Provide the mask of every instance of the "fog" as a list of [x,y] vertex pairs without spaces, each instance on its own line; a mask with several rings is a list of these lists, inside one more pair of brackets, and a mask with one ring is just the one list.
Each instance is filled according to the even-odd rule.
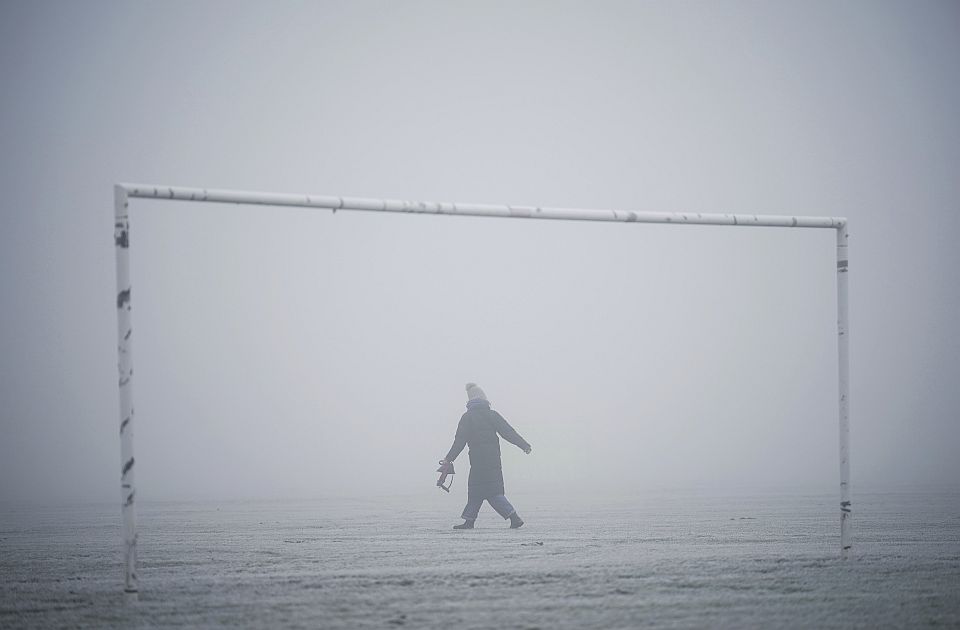
[[[0,189],[0,500],[113,501],[120,497],[112,185],[121,182],[411,199],[640,210],[846,216],[850,225],[851,451],[853,488],[952,485],[959,479],[960,255],[953,241],[960,232],[960,7],[950,2],[751,3],[117,2],[0,4]],[[832,488],[838,486],[835,245],[833,230],[599,224],[400,215],[130,200],[135,433],[138,499],[371,496],[433,492],[435,464],[449,448],[466,399],[463,384],[474,380],[533,448],[530,456],[503,442],[507,493],[644,492],[656,488]],[[467,457],[461,454],[455,485],[466,485]]]

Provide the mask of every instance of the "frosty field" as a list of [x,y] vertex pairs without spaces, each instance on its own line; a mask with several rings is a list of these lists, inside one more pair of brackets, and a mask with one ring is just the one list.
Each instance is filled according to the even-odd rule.
[[140,603],[123,605],[118,505],[55,507],[3,506],[0,515],[0,627],[192,627],[417,628],[848,627],[960,626],[960,496],[956,493],[862,493],[855,495],[855,558],[839,560],[837,497],[782,493],[761,493],[720,496],[692,492],[585,499],[511,496],[528,525],[513,532],[485,505],[475,531],[451,531],[461,507],[462,491],[452,496],[430,493],[418,498],[316,500],[299,502],[140,503]]

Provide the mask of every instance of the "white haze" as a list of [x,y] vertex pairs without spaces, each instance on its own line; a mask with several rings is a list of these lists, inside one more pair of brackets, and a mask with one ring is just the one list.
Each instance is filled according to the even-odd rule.
[[[112,184],[118,181],[359,196],[641,210],[848,216],[851,234],[852,473],[854,486],[951,484],[957,481],[960,259],[953,241],[960,232],[960,11],[954,2],[708,3],[176,2],[171,3],[35,2],[0,6],[0,181],[4,195],[0,227],[0,499],[115,500],[119,482]],[[504,443],[506,489],[515,493],[604,491],[672,487],[834,487],[838,481],[835,264],[833,231],[589,224],[355,213],[132,200],[131,217],[137,480],[139,498],[284,497],[432,492],[433,470],[449,446],[465,401],[464,382],[475,381],[534,448],[529,457]]]

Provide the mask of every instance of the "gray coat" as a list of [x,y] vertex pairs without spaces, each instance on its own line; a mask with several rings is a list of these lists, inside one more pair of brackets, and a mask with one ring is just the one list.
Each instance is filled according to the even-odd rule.
[[486,498],[504,494],[500,447],[498,434],[511,443],[526,451],[531,447],[500,414],[492,409],[480,407],[471,409],[464,413],[459,422],[454,441],[446,457],[451,462],[460,454],[465,446],[469,445],[470,470],[468,485],[468,494],[473,497]]

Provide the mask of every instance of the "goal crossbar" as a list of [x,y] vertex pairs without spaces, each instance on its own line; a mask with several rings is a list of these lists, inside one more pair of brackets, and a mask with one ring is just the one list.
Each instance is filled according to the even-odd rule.
[[742,214],[649,212],[609,209],[587,209],[447,202],[413,201],[385,199],[244,191],[131,184],[118,184],[127,197],[255,205],[306,207],[325,209],[486,217],[619,222],[662,223],[772,227],[827,228],[838,229],[846,225],[846,219],[841,217]]
[[133,435],[131,289],[129,266],[130,226],[128,212],[129,198],[315,208],[337,211],[344,210],[502,218],[663,224],[834,229],[836,233],[836,242],[839,423],[841,558],[847,558],[851,549],[851,505],[849,475],[849,413],[848,238],[847,219],[843,217],[746,214],[648,212],[612,209],[586,209],[449,202],[435,202],[244,191],[122,183],[114,186],[118,332],[118,355],[121,451],[122,538],[124,547],[125,591],[131,599],[136,599],[139,588],[136,571],[135,466],[133,451]]

